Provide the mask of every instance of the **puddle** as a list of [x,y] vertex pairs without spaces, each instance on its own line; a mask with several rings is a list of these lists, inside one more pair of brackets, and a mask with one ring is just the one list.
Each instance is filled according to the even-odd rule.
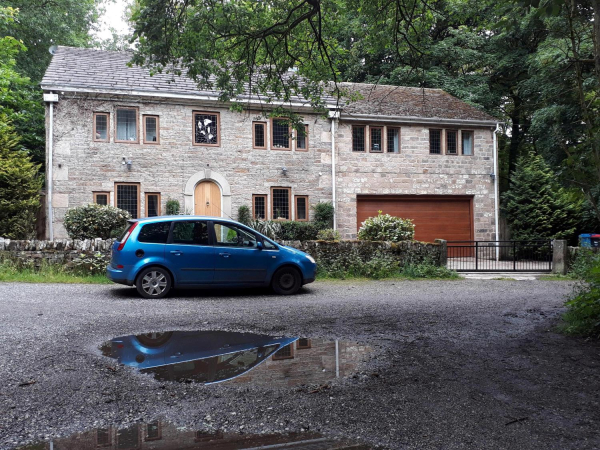
[[17,450],[95,450],[99,448],[107,450],[128,449],[212,449],[226,450],[266,448],[275,448],[316,450],[339,449],[367,450],[373,447],[353,442],[330,439],[316,433],[264,434],[256,435],[244,434],[237,432],[209,432],[195,431],[178,428],[171,424],[158,421],[145,424],[140,423],[126,428],[111,427],[95,429],[73,435],[69,437],[22,447]]
[[155,378],[161,381],[195,382],[209,384],[222,382],[270,385],[283,385],[318,384],[351,375],[367,353],[371,351],[370,347],[349,342],[293,337],[280,337],[256,334],[219,331],[170,331],[166,332],[117,337],[103,344],[100,349],[105,356],[115,358],[119,363],[133,367],[144,373],[153,374]]

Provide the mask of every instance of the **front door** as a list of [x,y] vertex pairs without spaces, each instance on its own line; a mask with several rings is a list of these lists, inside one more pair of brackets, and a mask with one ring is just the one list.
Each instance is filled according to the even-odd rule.
[[194,196],[194,211],[195,215],[199,215],[221,217],[221,191],[218,185],[211,181],[203,181],[196,185]]

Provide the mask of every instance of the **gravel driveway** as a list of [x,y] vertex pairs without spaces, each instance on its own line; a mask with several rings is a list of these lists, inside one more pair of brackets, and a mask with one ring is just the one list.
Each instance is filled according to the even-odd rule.
[[[194,429],[216,428],[252,432],[312,431],[394,448],[429,449],[433,448],[588,449],[600,447],[599,343],[565,337],[552,331],[572,286],[567,282],[531,281],[460,280],[454,281],[372,282],[318,282],[308,286],[297,297],[279,297],[263,291],[181,292],[166,300],[142,300],[129,288],[113,286],[0,284],[0,448],[7,449],[25,443],[95,427],[161,418]],[[163,330],[208,330],[214,329],[362,342],[374,349],[355,377],[335,380],[327,390],[229,384],[207,386],[161,382],[122,366],[99,354],[98,345],[116,336]]]

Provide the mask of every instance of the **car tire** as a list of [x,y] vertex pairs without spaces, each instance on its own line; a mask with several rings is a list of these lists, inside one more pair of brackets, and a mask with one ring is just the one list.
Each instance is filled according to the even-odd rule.
[[136,287],[139,294],[145,298],[156,299],[165,297],[169,292],[172,286],[171,276],[167,270],[161,267],[150,267],[141,271],[136,280]]
[[277,270],[272,279],[271,286],[275,293],[281,295],[294,295],[302,287],[301,276],[298,270],[292,267],[284,267],[278,270]]
[[156,348],[161,346],[167,343],[171,338],[174,332],[154,332],[135,336],[136,338],[143,346],[151,348]]

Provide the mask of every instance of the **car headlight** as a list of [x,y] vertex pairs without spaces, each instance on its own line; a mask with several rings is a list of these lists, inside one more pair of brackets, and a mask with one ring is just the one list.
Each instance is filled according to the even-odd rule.
[[306,255],[308,260],[312,263],[315,264],[316,264],[316,263],[315,259],[311,256],[310,255]]

